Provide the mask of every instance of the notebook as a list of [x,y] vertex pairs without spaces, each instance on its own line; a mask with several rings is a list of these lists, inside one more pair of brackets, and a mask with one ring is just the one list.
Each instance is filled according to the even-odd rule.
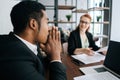
[[[120,42],[112,41],[110,41],[109,44],[107,54],[105,58],[105,60],[103,64],[104,65],[100,65],[87,67],[80,68],[81,71],[85,74],[91,74],[92,73],[97,75],[99,73],[104,74],[104,72],[108,72],[113,75],[118,77],[119,79],[120,80]],[[98,78],[97,80],[99,80]]]

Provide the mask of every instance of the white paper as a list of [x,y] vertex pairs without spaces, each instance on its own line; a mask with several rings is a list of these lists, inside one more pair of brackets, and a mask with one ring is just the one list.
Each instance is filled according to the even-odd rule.
[[102,72],[100,73],[92,74],[86,75],[75,77],[74,76],[74,80],[120,80],[120,79],[119,79],[115,76],[109,72]]
[[101,62],[100,61],[105,59],[105,56],[101,54],[94,52],[96,53],[92,56],[89,56],[85,54],[76,55],[72,55],[73,58],[78,60],[84,63],[84,64],[88,64],[97,62]]
[[108,38],[108,36],[106,35],[96,35],[93,37],[104,38]]
[[94,52],[100,52],[107,51],[108,50],[108,46],[101,48],[98,50]]

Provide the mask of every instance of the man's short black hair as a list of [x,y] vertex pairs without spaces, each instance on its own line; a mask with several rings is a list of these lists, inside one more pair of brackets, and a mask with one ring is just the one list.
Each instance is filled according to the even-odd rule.
[[12,8],[11,15],[10,13],[12,23],[14,28],[14,32],[18,34],[22,32],[22,30],[23,32],[29,22],[31,18],[32,19],[36,19],[36,20],[40,26],[40,21],[43,16],[43,14],[42,10],[45,10],[45,6],[42,4],[35,1],[23,1],[19,3]]

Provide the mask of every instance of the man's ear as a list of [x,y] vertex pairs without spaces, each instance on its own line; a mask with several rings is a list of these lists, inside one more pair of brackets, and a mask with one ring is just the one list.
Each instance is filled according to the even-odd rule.
[[35,19],[31,19],[29,25],[30,28],[34,30],[38,27],[38,24],[36,20]]

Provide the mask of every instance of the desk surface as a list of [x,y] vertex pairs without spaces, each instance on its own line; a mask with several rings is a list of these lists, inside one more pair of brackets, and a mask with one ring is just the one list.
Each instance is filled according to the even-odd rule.
[[85,75],[79,70],[80,67],[84,67],[98,65],[104,63],[102,62],[95,63],[84,65],[77,65],[74,63],[72,58],[68,55],[64,53],[65,54],[60,55],[62,56],[62,61],[65,66],[66,66],[67,70],[67,80],[73,80],[73,78],[81,75]]

